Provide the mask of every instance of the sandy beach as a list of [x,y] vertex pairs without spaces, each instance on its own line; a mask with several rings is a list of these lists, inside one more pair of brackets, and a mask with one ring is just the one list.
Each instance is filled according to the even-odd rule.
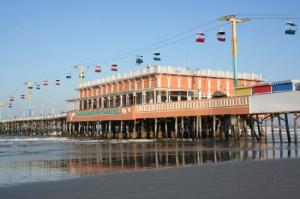
[[231,162],[224,162],[216,164],[209,164],[201,166],[196,166],[177,168],[166,168],[158,170],[152,170],[122,173],[104,174],[79,178],[68,180],[22,184],[14,186],[0,188],[0,199],[35,198],[53,198],[57,199],[80,198],[101,198],[110,199],[123,198],[127,199],[140,198],[209,198],[220,198],[224,199],[241,198],[297,198],[300,193],[300,159],[281,159],[279,160],[253,161]]

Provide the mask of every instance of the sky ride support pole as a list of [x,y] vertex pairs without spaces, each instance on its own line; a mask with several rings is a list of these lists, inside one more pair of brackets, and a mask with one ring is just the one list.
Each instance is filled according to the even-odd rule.
[[37,83],[28,81],[26,82],[25,83],[26,87],[27,85],[28,91],[28,95],[29,109],[28,116],[31,117],[32,117],[32,100],[33,86]]
[[237,51],[238,53],[237,44],[237,24],[236,20],[233,20],[232,23],[232,48],[233,64],[233,68],[234,82],[234,86],[235,88],[238,87],[238,82],[237,61]]
[[77,65],[73,67],[79,69],[79,75],[80,85],[84,85],[83,84],[85,78],[85,74],[84,73],[85,67],[81,65]]
[[28,89],[29,91],[28,96],[29,108],[29,112],[28,113],[29,117],[32,117],[32,89]]
[[249,18],[245,18],[241,19],[238,18],[234,15],[227,15],[229,16],[224,16],[218,19],[221,21],[227,21],[231,22],[232,26],[232,47],[233,65],[233,70],[234,86],[235,88],[238,87],[238,69],[237,58],[238,54],[237,41],[237,24],[239,23],[243,23],[251,20]]
[[73,67],[79,69],[79,83],[82,87],[84,80],[85,76],[84,72],[85,68],[88,68],[88,66],[86,67],[81,65],[77,65]]
[[84,79],[84,67],[83,66],[79,66],[80,74],[80,83],[82,86]]

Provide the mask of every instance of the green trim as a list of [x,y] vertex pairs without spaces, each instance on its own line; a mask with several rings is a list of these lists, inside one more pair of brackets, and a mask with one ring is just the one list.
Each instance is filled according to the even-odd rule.
[[109,115],[120,114],[122,113],[120,109],[105,109],[105,110],[89,111],[84,111],[76,112],[76,116],[86,116],[101,115]]

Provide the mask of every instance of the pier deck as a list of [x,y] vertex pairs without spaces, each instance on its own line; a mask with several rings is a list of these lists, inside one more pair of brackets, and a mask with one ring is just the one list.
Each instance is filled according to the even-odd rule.
[[231,97],[170,102],[142,104],[116,108],[93,109],[72,111],[63,114],[50,116],[42,116],[27,118],[21,118],[10,120],[3,120],[1,123],[1,132],[5,133],[36,134],[41,135],[49,133],[80,136],[94,136],[105,139],[146,138],[190,138],[194,139],[209,138],[222,138],[227,139],[231,136],[237,138],[250,136],[255,139],[259,140],[266,136],[267,128],[271,127],[272,134],[274,137],[274,119],[278,120],[280,138],[282,139],[282,131],[281,124],[284,124],[288,141],[291,142],[289,122],[291,115],[294,117],[294,138],[297,142],[297,120],[300,115],[300,92],[289,92],[285,93],[277,93],[261,95]]

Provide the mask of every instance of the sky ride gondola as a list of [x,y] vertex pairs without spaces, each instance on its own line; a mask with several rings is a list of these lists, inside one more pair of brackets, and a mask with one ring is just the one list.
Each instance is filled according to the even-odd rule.
[[289,21],[286,23],[285,34],[291,35],[295,35],[297,29],[297,25],[291,21]]
[[21,94],[21,99],[25,99],[25,94]]
[[95,66],[95,73],[101,73],[101,66],[99,64]]
[[11,102],[15,101],[14,100],[14,97],[12,95],[9,100]]
[[71,79],[71,73],[69,71],[66,75],[66,79]]
[[153,60],[156,61],[161,61],[161,59],[160,54],[161,56],[160,52],[155,52],[154,55]]
[[41,88],[41,87],[38,83],[36,86],[37,91],[38,90],[42,89]]
[[220,30],[217,34],[217,40],[221,42],[225,42],[226,40],[226,36],[225,38],[226,33],[225,32],[221,30],[221,32]]
[[117,65],[118,66],[117,64],[112,64],[111,67],[111,71],[116,72],[118,71]]
[[31,90],[33,89],[33,84],[32,83],[28,83],[27,86],[28,89]]
[[205,41],[205,34],[201,32],[198,32],[197,34],[198,36],[195,41],[200,43],[204,43]]
[[55,85],[60,86],[61,85],[61,81],[60,80],[56,80],[55,83]]
[[43,86],[48,86],[48,81],[46,80],[43,81]]
[[141,55],[137,55],[136,60],[136,64],[139,65],[143,63],[143,56]]

